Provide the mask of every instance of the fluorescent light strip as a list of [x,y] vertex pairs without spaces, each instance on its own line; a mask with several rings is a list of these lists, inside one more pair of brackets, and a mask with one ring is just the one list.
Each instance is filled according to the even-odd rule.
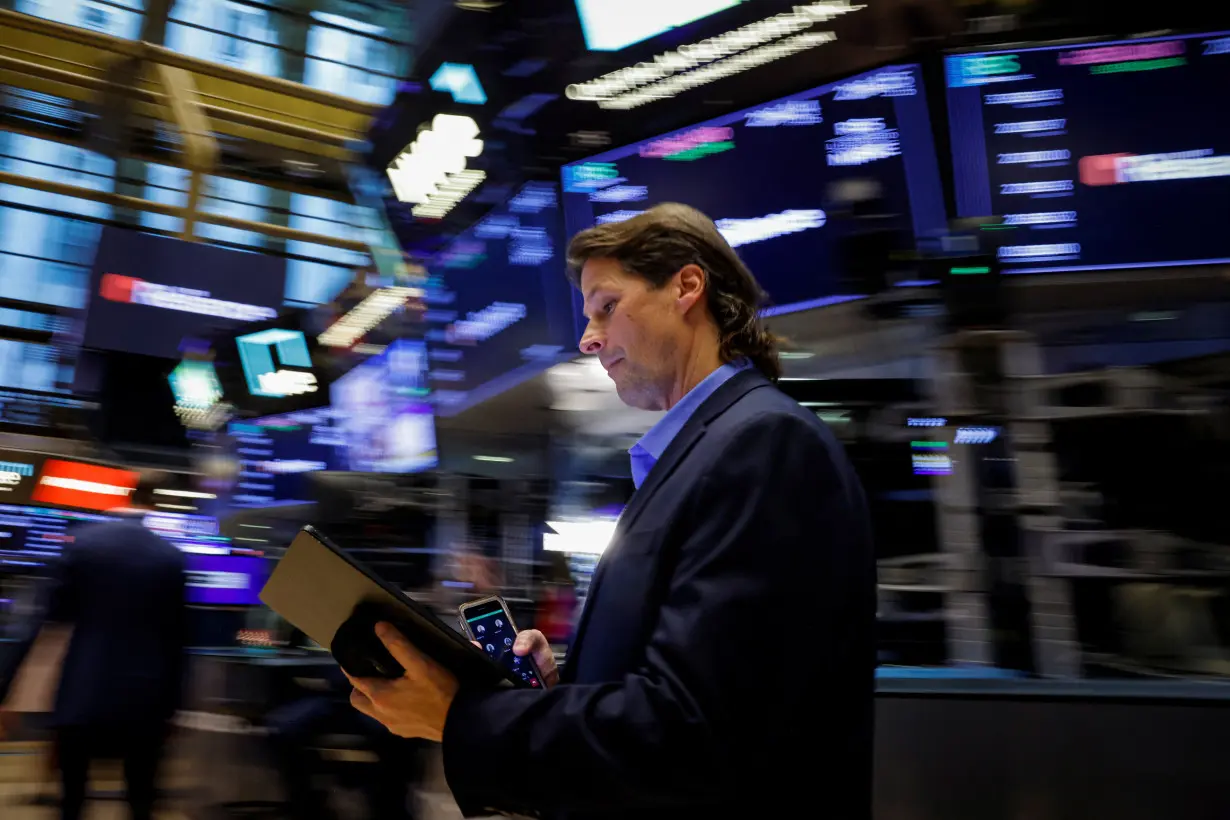
[[157,503],[155,506],[162,509],[179,510],[195,510],[198,508],[191,505],[187,505],[163,503]]
[[216,499],[216,495],[211,493],[183,490],[155,489],[152,494],[181,498],[204,499]]
[[689,73],[669,78],[637,90],[598,102],[600,107],[610,109],[632,109],[658,99],[671,98],[684,91],[701,86],[836,40],[836,34],[827,31],[801,34],[725,59]]
[[448,180],[437,187],[437,192],[429,197],[427,202],[412,208],[412,215],[422,218],[441,218],[451,211],[467,195],[481,184],[486,176],[485,171],[469,170],[450,176]]
[[370,294],[348,313],[328,328],[316,338],[320,345],[330,347],[350,347],[370,331],[403,306],[410,299],[423,296],[423,291],[417,288],[403,287],[390,287],[377,290]]

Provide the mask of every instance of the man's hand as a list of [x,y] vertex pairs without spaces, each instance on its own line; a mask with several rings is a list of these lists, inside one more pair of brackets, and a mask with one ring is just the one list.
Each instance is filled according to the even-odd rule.
[[519,632],[513,647],[514,654],[518,656],[531,655],[542,675],[544,686],[549,687],[556,685],[559,681],[559,672],[552,649],[543,633],[535,629]]
[[458,687],[455,676],[413,647],[391,624],[381,622],[376,627],[376,634],[391,654],[406,670],[401,678],[394,680],[348,678],[354,687],[350,701],[356,709],[378,721],[396,735],[407,738],[420,738],[436,741],[442,740],[445,721]]
[[[527,630],[519,633],[513,647],[514,654],[518,656],[532,655],[534,661],[537,665],[542,674],[544,687],[550,687],[559,682],[559,671],[554,657],[554,653],[543,633],[537,630]],[[471,640],[472,644],[481,649],[482,645],[477,641]]]

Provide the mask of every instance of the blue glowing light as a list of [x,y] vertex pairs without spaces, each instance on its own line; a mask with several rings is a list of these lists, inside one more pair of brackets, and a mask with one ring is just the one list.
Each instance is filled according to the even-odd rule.
[[430,78],[429,83],[432,90],[450,93],[456,103],[482,105],[487,102],[487,96],[473,65],[444,62]]

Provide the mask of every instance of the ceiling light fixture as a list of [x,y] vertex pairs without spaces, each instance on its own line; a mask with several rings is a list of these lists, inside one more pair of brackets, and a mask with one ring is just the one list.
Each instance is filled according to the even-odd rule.
[[317,341],[321,346],[332,347],[349,348],[396,311],[401,309],[411,299],[420,297],[424,294],[420,288],[400,287],[390,287],[376,290],[370,294],[350,311],[318,336]]
[[416,217],[441,218],[485,179],[485,171],[467,170],[467,159],[480,156],[484,148],[477,124],[472,117],[450,114],[437,114],[429,127],[420,132],[414,141],[391,163],[386,172],[398,200],[415,205],[412,211]]
[[172,497],[198,499],[217,499],[216,494],[196,491],[165,489],[154,489],[152,494]]
[[678,93],[838,39],[832,31],[806,32],[811,26],[863,8],[866,5],[853,5],[847,0],[831,0],[794,7],[793,11],[776,15],[708,39],[657,55],[650,61],[636,64],[584,83],[569,85],[564,92],[569,99],[595,101],[603,108],[622,109],[632,108],[655,100],[673,97]]

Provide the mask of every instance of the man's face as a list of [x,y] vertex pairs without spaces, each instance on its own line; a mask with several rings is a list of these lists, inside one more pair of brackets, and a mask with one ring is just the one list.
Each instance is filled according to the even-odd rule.
[[673,280],[655,290],[645,278],[626,272],[616,260],[597,258],[585,262],[580,282],[588,324],[579,346],[582,353],[597,356],[616,386],[620,399],[629,406],[649,410],[666,410],[676,376],[675,367],[681,339],[686,330]]

